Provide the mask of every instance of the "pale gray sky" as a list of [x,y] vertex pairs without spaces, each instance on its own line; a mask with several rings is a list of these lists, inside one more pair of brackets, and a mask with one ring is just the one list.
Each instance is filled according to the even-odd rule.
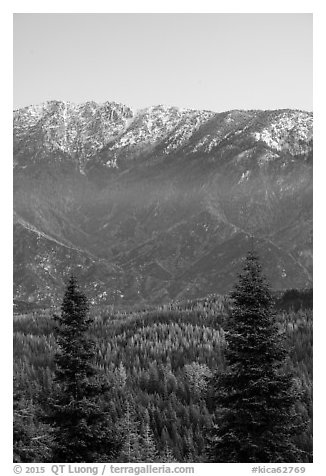
[[39,14],[14,14],[14,108],[21,107],[53,99],[83,102],[88,100],[121,102],[135,109],[160,104],[199,109],[222,111],[233,109],[263,109],[292,108],[312,110],[312,14],[138,14]]

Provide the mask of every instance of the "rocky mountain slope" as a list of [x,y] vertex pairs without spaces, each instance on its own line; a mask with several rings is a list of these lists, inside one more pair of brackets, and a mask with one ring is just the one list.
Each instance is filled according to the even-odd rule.
[[202,296],[211,292],[223,293],[229,290],[239,269],[240,260],[250,245],[252,236],[273,287],[277,289],[312,286],[312,113],[297,110],[212,112],[208,111],[182,110],[172,107],[157,106],[135,112],[123,105],[111,102],[100,104],[92,102],[79,105],[52,101],[41,105],[27,107],[14,112],[14,293],[17,304],[46,305],[60,301],[66,276],[72,271],[77,274],[91,300],[98,303],[132,304],[146,302],[158,303]]

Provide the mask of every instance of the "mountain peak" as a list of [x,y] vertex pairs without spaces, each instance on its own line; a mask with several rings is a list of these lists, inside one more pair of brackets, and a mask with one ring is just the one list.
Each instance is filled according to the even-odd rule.
[[25,107],[14,112],[14,150],[19,151],[22,145],[36,151],[33,158],[44,159],[51,153],[56,152],[67,154],[78,161],[82,169],[88,159],[96,154],[124,130],[129,119],[133,117],[133,111],[125,105],[114,102],[106,102],[101,104],[91,101],[79,104],[61,101],[49,101],[39,105]]

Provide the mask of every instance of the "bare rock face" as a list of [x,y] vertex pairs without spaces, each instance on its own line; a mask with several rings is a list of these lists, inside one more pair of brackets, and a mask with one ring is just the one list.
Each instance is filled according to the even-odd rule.
[[231,111],[220,113],[157,106],[134,112],[126,106],[112,102],[75,104],[51,101],[41,105],[27,107],[14,112],[14,169],[15,249],[14,278],[16,302],[45,306],[60,300],[65,278],[72,270],[78,275],[90,298],[96,303],[134,304],[144,302],[162,303],[174,299],[191,299],[211,293],[224,293],[230,289],[252,236],[273,287],[277,289],[312,286],[312,179],[313,113],[293,110],[259,111]]

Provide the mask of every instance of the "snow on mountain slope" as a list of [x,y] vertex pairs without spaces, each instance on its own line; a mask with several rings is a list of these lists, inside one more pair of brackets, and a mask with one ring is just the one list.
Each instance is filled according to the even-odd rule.
[[87,102],[83,104],[75,104],[68,102],[51,101],[37,106],[30,106],[14,112],[14,153],[30,147],[35,157],[39,157],[41,150],[43,159],[47,153],[57,151],[66,154],[79,161],[81,167],[92,157],[121,133],[125,128],[133,114],[130,108],[114,102],[107,102],[100,104],[93,102]]
[[102,150],[106,151],[106,165],[117,167],[118,158],[134,158],[143,153],[145,149],[150,150],[163,143],[162,155],[168,155],[174,153],[182,147],[189,153],[211,154],[227,141],[262,143],[275,152],[286,151],[294,155],[308,152],[311,148],[313,118],[311,113],[291,110],[263,111],[231,111],[223,113],[166,107],[161,105],[141,110],[135,113],[128,107],[114,102],[73,104],[68,102],[50,101],[40,105],[27,107],[14,112],[14,153],[16,161],[27,152],[36,160],[45,158],[50,151],[65,154],[78,162],[82,171],[88,161]]
[[227,292],[232,284],[240,261],[248,246],[248,237],[253,234],[274,288],[302,287],[312,285],[312,183],[313,113],[293,110],[251,111],[234,110],[221,113],[157,106],[134,112],[126,106],[112,102],[98,104],[91,102],[79,105],[57,101],[50,101],[41,105],[24,108],[14,112],[14,206],[20,221],[15,226],[15,296],[21,301],[54,302],[64,285],[63,281],[70,268],[77,270],[93,302],[120,303],[158,302],[202,296],[209,292]]
[[184,144],[199,127],[209,119],[217,114],[210,111],[200,111],[185,109],[178,109],[174,107],[165,107],[161,105],[139,111],[131,127],[123,133],[120,139],[116,141],[108,150],[115,152],[115,157],[133,148],[133,147],[156,144],[161,140],[165,139],[168,141],[165,152],[167,154]]
[[310,146],[310,142],[313,137],[313,119],[312,114],[302,111],[279,111],[274,115],[266,126],[253,133],[253,136],[256,140],[265,142],[268,146],[277,150],[288,150],[292,155],[306,153]]

